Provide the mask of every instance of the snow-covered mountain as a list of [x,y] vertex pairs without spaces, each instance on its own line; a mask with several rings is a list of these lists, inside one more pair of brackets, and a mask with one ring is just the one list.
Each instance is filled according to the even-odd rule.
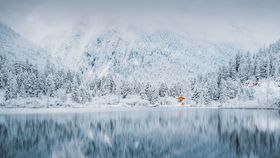
[[44,65],[49,57],[48,53],[44,50],[28,41],[16,32],[4,24],[3,25],[0,21],[0,55],[4,55],[8,58],[18,60],[20,61],[24,61],[28,60],[28,61],[38,65]]
[[44,65],[47,60],[53,61],[59,65],[63,65],[64,67],[81,71],[90,76],[96,76],[100,77],[108,75],[112,75],[116,78],[149,82],[164,83],[162,82],[170,83],[183,81],[198,74],[211,71],[224,64],[240,50],[228,43],[215,43],[211,42],[187,35],[181,35],[173,33],[160,31],[156,32],[145,32],[134,29],[110,29],[95,35],[84,30],[79,30],[59,46],[55,51],[51,57],[45,50],[26,40],[6,25],[0,23],[0,54],[3,54],[9,58],[24,61],[28,59],[29,61],[39,65]]
[[165,82],[169,83],[183,81],[192,76],[195,75],[213,70],[227,62],[234,55],[240,50],[230,44],[224,43],[213,43],[200,39],[189,36],[183,36],[178,34],[167,32],[144,32],[133,29],[126,30],[126,31],[115,29],[106,31],[96,36],[91,36],[91,34],[80,31],[67,40],[56,52],[56,54],[67,67],[77,68],[85,72],[90,72],[90,75],[96,75],[100,77],[110,74],[116,77],[124,78],[130,80],[137,79],[137,80],[153,82]]
[[[43,104],[48,106],[49,101],[45,104],[40,97],[52,98],[55,105],[74,102],[80,104],[89,103],[93,105],[112,105],[123,104],[135,106],[152,104],[169,105],[173,104],[174,97],[182,95],[192,99],[193,104],[202,104],[209,105],[229,101],[228,103],[240,101],[240,105],[245,101],[252,105],[279,106],[279,95],[273,95],[279,93],[279,76],[280,72],[279,63],[279,41],[253,54],[243,53],[233,45],[225,43],[214,43],[194,37],[167,32],[144,32],[133,29],[127,30],[115,29],[103,32],[96,35],[85,30],[79,31],[69,38],[50,56],[42,49],[30,43],[8,27],[0,24],[0,55],[8,56],[9,60],[0,57],[0,105],[17,105],[17,99],[22,99],[29,102],[28,97],[32,98],[35,106]],[[24,61],[28,60],[36,64],[43,65],[49,59],[55,66],[49,65],[40,71],[36,66],[31,67],[29,63],[15,61],[12,59]],[[267,103],[259,102],[260,98]]]

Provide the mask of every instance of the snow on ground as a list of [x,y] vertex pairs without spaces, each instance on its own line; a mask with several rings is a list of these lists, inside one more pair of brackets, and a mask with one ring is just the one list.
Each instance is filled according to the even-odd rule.
[[0,90],[0,106],[2,102],[3,104],[4,100],[4,95],[5,91],[1,89]]
[[215,102],[209,105],[209,106],[213,107],[217,107],[236,108],[280,108],[280,87],[279,83],[273,81],[267,80],[265,80],[259,83],[261,84],[258,86],[254,86],[253,88],[255,92],[254,94],[254,98],[251,100],[245,100],[236,98],[225,102],[219,103]]
[[[12,99],[5,102],[4,95],[4,91],[0,89],[0,106],[1,108],[0,112],[3,112],[3,109],[18,108],[22,109],[23,108],[44,109],[43,112],[46,109],[53,108],[59,111],[64,109],[68,111],[67,109],[83,109],[80,111],[87,111],[88,108],[95,110],[105,108],[124,108],[128,107],[130,108],[153,107],[175,107],[182,106],[175,100],[177,99],[169,97],[165,98],[159,98],[157,104],[150,104],[148,100],[141,99],[141,97],[137,95],[129,95],[124,99],[119,96],[113,94],[98,97],[94,97],[91,102],[83,103],[76,103],[72,101],[71,96],[67,96],[64,98],[47,97],[29,98],[22,98]],[[185,107],[211,108],[270,108],[276,109],[280,108],[280,90],[279,83],[267,80],[261,82],[260,86],[254,86],[253,88],[255,92],[252,100],[244,100],[237,97],[237,98],[224,102],[212,102],[206,105],[202,104],[195,104],[195,102],[188,100],[185,101]]]

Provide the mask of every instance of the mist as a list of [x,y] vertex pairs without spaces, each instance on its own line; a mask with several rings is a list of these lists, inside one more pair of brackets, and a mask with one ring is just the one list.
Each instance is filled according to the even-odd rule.
[[103,31],[114,28],[125,30],[132,28],[145,32],[164,31],[177,33],[186,36],[190,35],[216,42],[228,42],[236,45],[244,49],[255,50],[265,45],[272,43],[280,38],[280,20],[280,13],[279,9],[280,5],[280,1],[274,0],[269,0],[265,1],[259,0],[171,0],[145,0],[141,1],[131,0],[83,0],[79,1],[71,0],[27,0],[23,1],[19,0],[0,0],[0,21],[9,26],[29,40],[43,47],[53,46],[59,43],[75,32],[80,31],[90,32],[93,36]]

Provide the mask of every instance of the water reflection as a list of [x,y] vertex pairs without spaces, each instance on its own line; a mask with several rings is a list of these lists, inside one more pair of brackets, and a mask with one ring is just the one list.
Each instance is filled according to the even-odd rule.
[[199,157],[203,158],[208,157],[273,157],[279,157],[280,153],[280,118],[279,111],[259,110],[254,110],[184,109],[157,109],[153,110],[118,112],[88,113],[71,114],[9,115],[0,115],[0,157],[90,157],[144,157],[142,158],[157,157],[161,158],[168,157]]

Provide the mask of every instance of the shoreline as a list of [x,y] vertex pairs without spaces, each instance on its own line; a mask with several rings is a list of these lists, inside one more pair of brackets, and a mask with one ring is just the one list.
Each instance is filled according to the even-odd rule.
[[42,107],[38,108],[22,107],[23,108],[15,107],[17,108],[9,107],[1,107],[0,110],[0,115],[11,114],[52,114],[83,113],[106,112],[121,112],[132,111],[153,110],[157,110],[178,109],[184,109],[182,110],[189,109],[211,109],[232,110],[280,110],[280,108],[278,107],[223,107],[215,106],[209,107],[199,106],[193,107],[195,106],[171,106],[151,107],[153,106],[147,107],[130,107],[120,106],[116,107],[112,106],[107,106],[109,107]]

